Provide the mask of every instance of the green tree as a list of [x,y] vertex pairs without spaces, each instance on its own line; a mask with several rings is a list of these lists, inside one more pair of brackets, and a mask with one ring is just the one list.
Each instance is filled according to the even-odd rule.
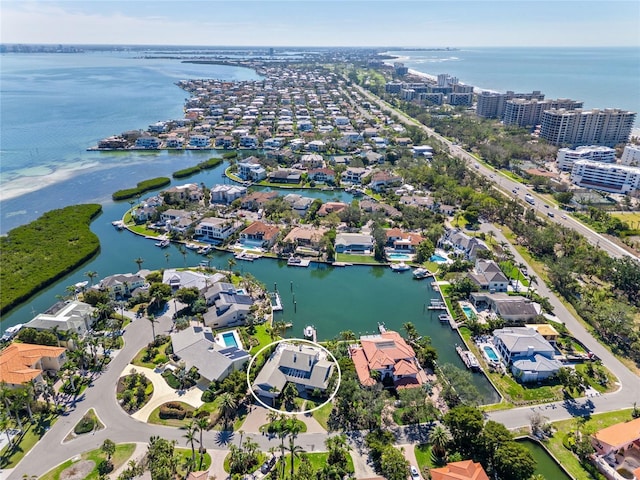
[[481,434],[484,424],[484,418],[482,412],[478,408],[464,405],[453,408],[446,413],[444,417],[444,423],[448,428],[451,434],[453,444],[455,449],[461,452],[463,456],[469,455],[475,451],[475,446]]
[[392,446],[388,446],[382,454],[380,461],[380,473],[388,480],[406,480],[408,476],[410,463],[405,458],[402,452]]
[[226,428],[230,419],[232,418],[237,407],[237,403],[232,394],[228,392],[224,392],[220,397],[220,407]]
[[433,242],[428,238],[426,238],[418,244],[416,252],[416,260],[419,264],[429,260],[434,253],[435,249]]
[[187,426],[185,433],[183,434],[183,438],[185,438],[191,449],[191,455],[192,465],[195,466],[195,452],[194,443],[196,440],[196,431],[198,427],[193,419]]
[[440,425],[435,426],[429,434],[429,442],[432,446],[432,451],[437,458],[445,459],[446,454],[446,449],[448,444],[451,440],[451,437],[445,428]]
[[136,257],[138,258],[134,259],[134,264],[135,262],[139,270],[143,269],[142,268],[143,262],[144,264],[144,259],[140,257]]
[[90,285],[93,286],[93,282],[95,277],[97,277],[98,273],[94,271],[88,271],[83,274],[88,277],[90,281]]
[[175,298],[181,302],[191,306],[199,297],[199,290],[195,287],[185,287],[178,289],[175,293]]
[[111,463],[111,458],[114,453],[115,453],[116,449],[116,445],[113,441],[109,439],[105,439],[102,445],[101,444],[101,449],[107,456],[107,462]]
[[512,480],[528,480],[534,472],[536,467],[536,463],[528,449],[524,446],[515,442],[507,442],[498,447],[494,456],[494,469],[500,478]]

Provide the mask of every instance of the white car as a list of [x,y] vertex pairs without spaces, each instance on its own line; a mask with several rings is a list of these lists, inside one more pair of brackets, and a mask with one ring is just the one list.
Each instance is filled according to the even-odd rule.
[[418,470],[415,466],[411,466],[410,469],[411,480],[421,480],[421,478]]

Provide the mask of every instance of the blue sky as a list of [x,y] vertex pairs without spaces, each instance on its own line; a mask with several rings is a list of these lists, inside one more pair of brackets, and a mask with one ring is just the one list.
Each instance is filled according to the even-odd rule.
[[0,41],[6,43],[156,44],[177,45],[334,46],[406,46],[429,47],[498,46],[640,46],[640,1],[531,1],[508,0],[497,1],[363,0],[284,1],[146,0],[113,1],[107,0],[77,1],[56,1],[2,0],[0,4]]

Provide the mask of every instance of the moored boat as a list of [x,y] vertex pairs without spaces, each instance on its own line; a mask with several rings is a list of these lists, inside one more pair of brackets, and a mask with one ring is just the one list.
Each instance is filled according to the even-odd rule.
[[19,331],[23,326],[25,324],[17,324],[17,325],[9,327],[5,330],[5,332],[0,339],[1,341],[5,342],[11,340]]
[[168,240],[163,240],[159,242],[154,243],[156,244],[154,245],[160,248],[166,248],[170,246],[170,241]]
[[418,268],[413,271],[413,275],[415,279],[422,279],[427,277],[431,275],[431,274],[428,269],[420,267],[421,268]]
[[390,264],[390,268],[395,271],[400,272],[409,270],[411,267],[405,263],[404,262],[400,262],[398,263],[394,263]]

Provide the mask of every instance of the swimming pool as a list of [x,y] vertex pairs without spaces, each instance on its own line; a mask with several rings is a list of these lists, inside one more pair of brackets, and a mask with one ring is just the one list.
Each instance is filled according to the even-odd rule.
[[226,347],[234,347],[239,348],[239,346],[237,342],[236,341],[235,336],[233,332],[222,333],[222,338],[224,343]]
[[390,253],[386,255],[389,260],[395,260],[410,261],[412,258],[412,256],[408,254],[400,253]]
[[447,262],[447,258],[441,256],[436,254],[433,254],[429,259],[429,261],[436,263],[443,263]]
[[467,318],[470,319],[474,316],[476,316],[476,314],[474,310],[471,307],[464,305],[463,304],[462,309]]
[[483,348],[484,353],[488,360],[492,362],[499,362],[499,358],[493,347],[492,347],[488,345],[484,345]]

